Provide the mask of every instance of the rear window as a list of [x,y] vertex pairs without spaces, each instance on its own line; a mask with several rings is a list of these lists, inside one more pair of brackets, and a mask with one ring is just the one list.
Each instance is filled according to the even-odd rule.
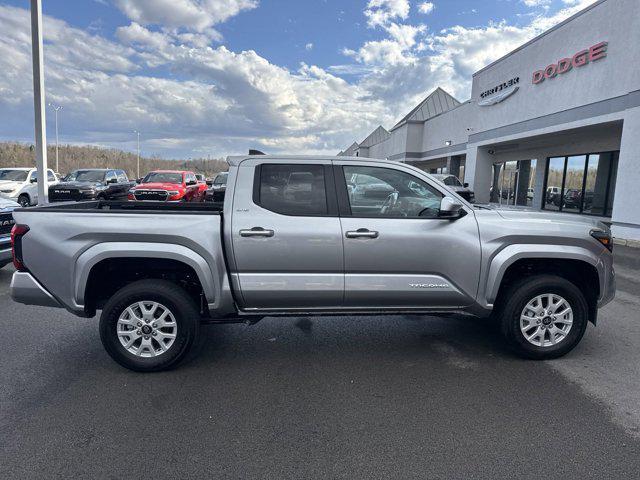
[[328,211],[324,172],[324,167],[320,165],[284,165],[264,164],[258,169],[260,173],[259,194],[256,203],[268,210],[287,215],[311,216],[316,215],[327,215]]

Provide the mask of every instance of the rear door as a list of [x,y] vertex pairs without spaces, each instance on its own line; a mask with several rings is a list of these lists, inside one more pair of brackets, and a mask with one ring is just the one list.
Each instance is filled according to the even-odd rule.
[[468,214],[456,220],[445,220],[438,216],[440,203],[444,194],[433,180],[409,167],[382,163],[373,167],[370,162],[334,161],[337,190],[340,206],[344,246],[345,278],[345,306],[369,308],[421,308],[446,309],[469,305],[474,301],[477,291],[480,267],[480,245],[477,224],[472,210],[468,208]]
[[243,162],[239,168],[233,195],[233,212],[231,221],[234,268],[233,278],[241,294],[242,307],[248,309],[302,309],[307,310],[341,308],[343,298],[343,243],[330,160],[264,160],[252,159]]

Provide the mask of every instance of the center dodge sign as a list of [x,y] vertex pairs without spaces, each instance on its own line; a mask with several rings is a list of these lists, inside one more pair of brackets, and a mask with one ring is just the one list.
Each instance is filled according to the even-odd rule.
[[548,65],[545,69],[534,71],[532,80],[533,84],[537,84],[541,83],[546,79],[552,79],[569,71],[573,68],[579,68],[589,63],[606,57],[607,53],[607,48],[608,42],[601,42],[586,49],[582,50],[578,52],[571,57],[562,58],[556,63]]

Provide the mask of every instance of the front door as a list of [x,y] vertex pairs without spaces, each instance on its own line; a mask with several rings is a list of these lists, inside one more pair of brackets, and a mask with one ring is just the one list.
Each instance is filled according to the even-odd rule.
[[344,286],[342,237],[330,161],[294,161],[288,160],[245,161],[239,168],[233,196],[232,234],[233,256],[235,264],[234,279],[240,290],[242,307],[246,309],[333,309],[342,307]]
[[480,246],[477,224],[472,210],[458,220],[449,220],[438,217],[440,202],[446,192],[434,181],[411,168],[402,165],[394,166],[383,164],[379,167],[359,162],[335,161],[335,174],[339,199],[344,246],[345,280],[345,306],[353,308],[419,308],[447,309],[470,305],[476,297],[480,267]]

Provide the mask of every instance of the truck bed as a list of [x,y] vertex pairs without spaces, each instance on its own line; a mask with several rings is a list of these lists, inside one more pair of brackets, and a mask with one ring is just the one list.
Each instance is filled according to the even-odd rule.
[[229,289],[222,234],[222,206],[211,203],[123,202],[115,201],[90,201],[52,204],[40,207],[16,209],[14,216],[16,223],[27,225],[29,230],[22,240],[24,263],[28,273],[63,306],[74,313],[84,312],[85,299],[84,291],[94,266],[111,258],[138,259],[169,259],[181,262],[193,269],[200,278],[208,306],[218,308],[223,298],[222,290]]

